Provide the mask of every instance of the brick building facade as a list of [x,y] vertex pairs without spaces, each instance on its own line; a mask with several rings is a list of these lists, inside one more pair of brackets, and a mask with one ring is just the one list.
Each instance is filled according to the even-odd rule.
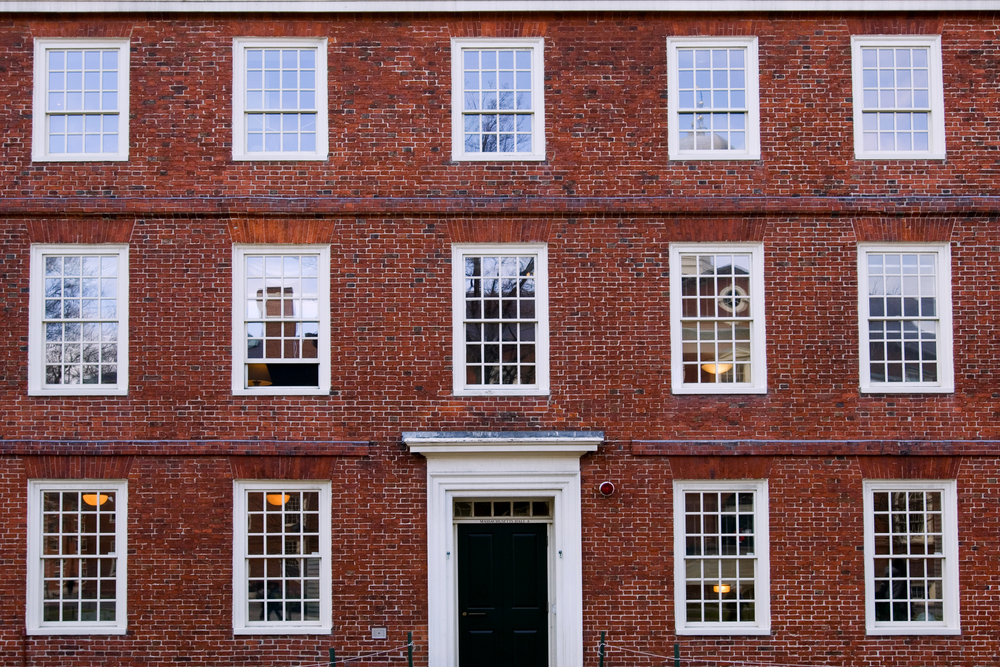
[[[683,661],[724,665],[996,665],[1000,651],[997,593],[1000,515],[1000,323],[989,296],[999,279],[1000,9],[994,2],[862,3],[703,2],[700,14],[671,2],[503,3],[198,3],[163,1],[127,3],[0,2],[0,94],[3,100],[0,488],[5,509],[0,530],[0,663],[7,665],[310,665],[385,650],[395,665],[412,630],[416,665],[597,665],[599,633],[608,633],[607,665],[658,665],[678,647]],[[530,603],[488,598],[483,562],[497,562],[495,588],[539,596]],[[538,607],[533,621],[510,610]]]

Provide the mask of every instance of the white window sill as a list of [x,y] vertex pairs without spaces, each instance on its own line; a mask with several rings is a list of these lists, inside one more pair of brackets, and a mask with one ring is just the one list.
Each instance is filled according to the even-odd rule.
[[856,153],[855,159],[863,160],[946,160],[946,153],[918,152],[913,152],[876,152]]
[[915,627],[901,626],[886,626],[867,629],[866,635],[913,635],[917,636],[924,635],[928,636],[933,635],[961,635],[961,629],[952,627],[930,626],[924,626]]
[[25,634],[41,636],[44,635],[125,635],[127,632],[127,628],[118,626],[112,627],[105,626],[85,625],[81,624],[80,626],[47,626],[35,628],[26,628]]
[[85,389],[78,386],[73,386],[73,388],[44,389],[29,389],[28,396],[126,396],[128,392],[127,388],[115,388]]
[[902,386],[895,384],[875,385],[861,385],[860,392],[866,394],[909,394],[932,393],[944,394],[947,393],[954,393],[954,386],[929,385],[907,384]]
[[232,633],[236,635],[328,635],[332,634],[332,626],[303,626],[289,625],[287,626],[269,626],[234,628]]
[[508,389],[468,388],[454,390],[454,396],[548,396],[550,392],[546,389],[526,387],[520,387]]
[[127,161],[129,156],[118,154],[59,154],[32,156],[32,162],[95,162],[118,161]]
[[714,624],[705,626],[678,628],[675,634],[689,636],[755,636],[770,635],[770,628],[756,626],[752,627],[746,626],[726,624]]
[[531,161],[543,161],[546,159],[545,155],[541,155],[526,153],[487,153],[477,154],[473,153],[453,156],[453,161],[460,162],[468,161],[473,162],[485,162],[489,161],[502,162]]
[[328,158],[328,154],[292,152],[262,152],[257,153],[233,154],[233,161],[324,161]]
[[308,388],[292,387],[278,387],[275,388],[233,389],[232,394],[236,396],[288,396],[292,395],[305,396],[311,395],[322,396],[329,395],[329,389],[325,389],[309,387]]
[[724,386],[708,385],[690,386],[686,386],[673,389],[672,393],[679,395],[722,395],[745,394],[767,394],[767,388],[742,385],[728,385]]
[[697,152],[685,153],[681,152],[669,155],[669,161],[735,161],[760,160],[760,152],[739,152],[715,151],[713,152]]

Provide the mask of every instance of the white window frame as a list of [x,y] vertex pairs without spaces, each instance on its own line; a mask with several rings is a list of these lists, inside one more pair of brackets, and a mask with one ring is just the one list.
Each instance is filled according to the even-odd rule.
[[[456,244],[452,245],[453,297],[453,374],[454,396],[541,396],[549,394],[549,316],[548,291],[547,244],[502,244]],[[468,255],[533,255],[535,259],[535,272],[536,290],[535,305],[537,322],[535,352],[536,384],[504,385],[471,385],[466,382],[465,293],[464,258]]]
[[[332,630],[332,618],[331,489],[331,482],[327,480],[304,481],[294,480],[234,480],[233,567],[233,631],[234,635],[315,634],[330,634]],[[320,603],[320,620],[292,622],[276,621],[260,621],[250,622],[247,617],[247,590],[248,574],[246,565],[247,555],[247,493],[254,491],[290,491],[315,491],[319,492]]]
[[[32,161],[80,162],[85,161],[124,161],[128,159],[129,137],[129,61],[130,51],[128,39],[70,39],[34,38],[32,138]],[[117,151],[113,153],[50,153],[48,137],[49,114],[48,109],[48,54],[50,50],[58,51],[63,49],[112,50],[119,51],[118,94],[119,141]]]
[[[297,161],[326,160],[328,156],[329,137],[328,114],[327,38],[264,38],[236,37],[233,43],[233,142],[233,160],[272,161]],[[279,48],[316,48],[316,151],[269,151],[251,152],[247,151],[246,102],[246,50],[256,48],[274,49]]]
[[[233,249],[233,356],[232,391],[234,395],[328,395],[330,388],[331,354],[330,303],[330,245],[274,245],[234,244]],[[245,326],[246,295],[245,256],[250,255],[261,255],[266,254],[291,255],[315,255],[318,259],[318,315],[319,325],[318,358],[318,387],[270,386],[247,387],[246,364],[251,363],[246,356],[247,344]]]
[[[959,607],[960,591],[958,541],[957,480],[863,480],[863,487],[866,614],[866,634],[871,635],[956,635],[961,634]],[[873,493],[877,491],[938,491],[942,493],[943,588],[944,621],[875,621],[875,587],[874,500]]]
[[[677,394],[761,394],[767,392],[766,335],[764,275],[764,243],[742,243],[720,244],[694,243],[673,243],[669,245],[670,259],[670,324],[672,393]],[[682,289],[681,256],[694,253],[711,254],[750,253],[752,263],[750,276],[753,317],[751,324],[751,381],[735,383],[685,383],[683,357]]]
[[[544,38],[452,38],[451,43],[452,73],[452,160],[457,161],[542,161],[546,159],[545,137],[544,76]],[[463,51],[467,49],[521,49],[530,48],[532,53],[532,152],[483,153],[479,152],[466,152],[464,134],[464,98]]]
[[[128,357],[129,353],[128,284],[128,246],[124,244],[104,244],[92,245],[70,244],[31,245],[31,260],[29,289],[28,394],[34,396],[111,395],[126,395],[128,391]],[[45,384],[45,328],[43,324],[45,295],[45,257],[51,255],[118,255],[117,314],[116,319],[118,323],[117,384]]]
[[[127,628],[127,500],[127,480],[29,480],[27,504],[27,537],[26,635],[125,635]],[[42,494],[47,491],[96,491],[114,491],[116,495],[115,547],[116,561],[115,577],[116,583],[116,621],[73,621],[43,622],[43,575],[42,560],[43,510]]]
[[[673,484],[674,524],[674,574],[676,635],[686,635],[717,636],[770,635],[770,609],[768,480],[675,480]],[[755,621],[741,623],[723,622],[711,623],[705,622],[689,623],[686,619],[686,529],[684,495],[687,491],[700,492],[753,492],[755,496],[754,536],[757,567],[755,582]]]
[[[865,393],[954,393],[951,273],[950,244],[858,243],[859,337],[860,391]],[[913,382],[872,382],[870,373],[868,274],[867,259],[870,253],[879,254],[936,253],[938,266],[937,285],[938,300],[937,304],[938,318],[937,343],[938,379],[937,383]]]
[[[670,160],[759,160],[761,156],[760,139],[759,68],[757,37],[668,37],[667,42],[668,80],[668,156]],[[679,96],[678,49],[703,48],[746,48],[746,103],[747,107],[746,130],[746,147],[743,151],[730,150],[682,149],[680,145]]]
[[[915,159],[926,160],[946,159],[944,111],[941,35],[853,35],[851,39],[852,61],[854,143],[856,159],[885,160]],[[930,100],[929,151],[868,151],[864,149],[863,132],[863,73],[862,48],[926,47],[929,51],[929,96]]]

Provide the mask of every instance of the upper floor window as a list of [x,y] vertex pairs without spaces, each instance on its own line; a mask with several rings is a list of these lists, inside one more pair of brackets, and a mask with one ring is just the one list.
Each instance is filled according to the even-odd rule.
[[32,160],[71,161],[126,160],[128,156],[128,92],[129,40],[86,39],[82,40],[54,39],[34,39],[34,84]]
[[860,244],[859,252],[861,392],[950,392],[954,390],[952,359],[950,252],[949,245]]
[[668,146],[670,160],[707,159],[711,160],[760,159],[757,38],[677,37],[667,39],[669,72],[668,81]]
[[864,483],[865,561],[867,634],[959,634],[958,545],[956,480],[935,481],[917,480],[889,481],[867,479]]
[[124,634],[126,630],[126,481],[93,480],[89,481],[30,481],[28,487],[28,574],[26,624],[27,634]]
[[234,634],[329,634],[332,624],[331,537],[331,486],[329,481],[308,482],[268,480],[264,481],[236,481],[234,487],[234,541],[233,560]]
[[672,389],[674,393],[765,393],[766,385],[763,268],[763,244],[670,244]]
[[453,246],[454,390],[457,395],[543,395],[549,392],[548,351],[548,312],[546,248],[543,244],[460,245]]
[[539,38],[525,39],[452,39],[453,127],[453,160],[543,160],[545,156],[545,136],[543,98],[543,40]]
[[676,632],[683,635],[765,635],[770,633],[769,548],[767,480],[731,480],[709,481],[674,481],[675,572]]
[[265,39],[235,38],[234,42],[233,159],[276,160],[323,160],[328,156],[326,39]]
[[86,394],[125,395],[128,387],[127,359],[128,325],[128,251],[125,245],[67,245],[32,245],[29,292],[29,395],[79,395]]
[[329,246],[261,246],[237,245],[234,249],[234,341],[233,392],[237,394],[319,394],[328,392],[330,385],[330,335]]
[[941,36],[908,36],[852,36],[852,45],[855,153],[858,158],[880,159],[921,158],[942,160],[945,156],[944,111],[942,77]]

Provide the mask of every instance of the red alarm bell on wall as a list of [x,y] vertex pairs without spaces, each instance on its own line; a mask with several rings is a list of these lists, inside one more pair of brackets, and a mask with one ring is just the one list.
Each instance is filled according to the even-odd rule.
[[609,481],[604,481],[599,486],[599,490],[602,495],[607,496],[612,495],[615,491],[615,485]]

